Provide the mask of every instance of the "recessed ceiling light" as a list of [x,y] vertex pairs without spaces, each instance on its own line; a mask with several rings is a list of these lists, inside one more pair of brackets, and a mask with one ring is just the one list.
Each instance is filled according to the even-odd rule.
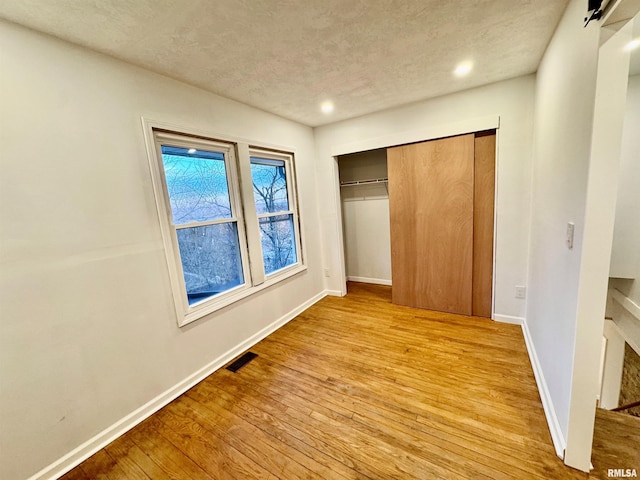
[[328,102],[324,102],[321,106],[321,109],[323,113],[328,114],[334,111],[334,106],[332,102],[326,101]]
[[469,62],[465,62],[460,64],[459,64],[454,71],[454,74],[459,77],[461,77],[466,75],[470,72],[472,68],[472,64]]
[[190,148],[189,150],[188,148],[188,153],[191,154],[192,154],[196,153],[196,149],[192,148]]
[[633,50],[639,47],[640,47],[640,37],[638,38],[636,38],[629,42],[626,46],[626,50],[629,51]]

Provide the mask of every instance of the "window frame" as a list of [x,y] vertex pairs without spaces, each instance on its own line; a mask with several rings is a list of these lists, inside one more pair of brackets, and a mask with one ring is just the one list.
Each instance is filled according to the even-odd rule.
[[[259,229],[259,222],[261,218],[265,218],[277,216],[291,215],[294,230],[296,254],[296,262],[267,274],[264,264],[264,255],[262,249],[262,244],[260,241],[260,260],[262,264],[264,275],[266,279],[276,278],[282,275],[304,263],[303,258],[297,200],[297,190],[295,178],[294,162],[294,158],[293,154],[273,151],[262,148],[253,147],[249,149],[249,163],[252,164],[251,158],[280,161],[284,162],[286,179],[287,195],[289,210],[270,213],[256,214]],[[251,196],[255,206],[255,197],[252,187]]]
[[[302,237],[301,219],[295,174],[295,150],[290,148],[256,143],[226,135],[218,135],[192,128],[186,128],[150,120],[142,117],[143,129],[155,201],[161,232],[178,327],[182,327],[295,275],[307,270],[305,258],[305,243]],[[177,229],[174,224],[161,150],[161,144],[187,148],[200,145],[203,150],[226,148],[229,153],[224,155],[232,217],[223,221],[227,223],[236,219],[244,283],[220,294],[189,305],[177,236]],[[294,229],[296,237],[297,262],[269,275],[265,274],[250,166],[250,153],[255,151],[263,155],[286,157],[287,193],[290,205],[294,210]],[[169,139],[169,143],[155,140],[157,135]],[[196,227],[204,222],[194,222]],[[222,222],[212,220],[213,224]]]
[[[170,229],[170,249],[165,249],[168,260],[174,300],[177,309],[184,313],[185,319],[199,318],[216,309],[227,304],[227,300],[237,294],[251,287],[249,272],[249,257],[245,229],[245,225],[237,172],[237,161],[234,145],[230,143],[186,136],[177,132],[168,132],[158,129],[154,129],[153,136],[160,180],[161,196],[156,198],[161,205],[164,212],[164,220]],[[227,218],[200,222],[191,222],[187,224],[174,224],[171,206],[162,155],[162,146],[169,146],[181,148],[187,148],[199,147],[203,150],[218,152],[224,154],[225,169],[231,212],[231,217]],[[191,305],[188,301],[186,285],[177,234],[180,229],[200,226],[215,225],[225,223],[236,223],[243,277],[243,283],[220,294],[202,300]]]

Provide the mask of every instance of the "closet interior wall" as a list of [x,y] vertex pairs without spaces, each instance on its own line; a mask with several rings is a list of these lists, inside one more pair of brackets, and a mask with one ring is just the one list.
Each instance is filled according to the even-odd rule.
[[347,280],[387,285],[391,285],[391,258],[389,204],[387,178],[387,154],[385,148],[346,155],[338,157],[344,238],[344,246]]

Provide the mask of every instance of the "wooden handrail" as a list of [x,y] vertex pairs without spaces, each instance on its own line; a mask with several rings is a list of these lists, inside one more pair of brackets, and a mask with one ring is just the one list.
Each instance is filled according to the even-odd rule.
[[638,401],[625,405],[613,409],[610,411],[617,411],[626,410],[635,407],[640,406],[640,401]]

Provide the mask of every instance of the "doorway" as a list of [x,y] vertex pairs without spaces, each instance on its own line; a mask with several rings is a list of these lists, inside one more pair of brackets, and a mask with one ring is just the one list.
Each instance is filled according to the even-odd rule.
[[[609,277],[600,369],[600,388],[595,422],[592,459],[596,474],[603,478],[608,469],[614,467],[611,458],[616,458],[615,464],[640,470],[640,454],[637,447],[640,443],[640,226],[637,219],[640,214],[640,139],[637,134],[640,129],[640,48],[630,51],[629,72],[620,147],[617,197],[609,273]],[[640,15],[636,15],[633,21],[631,38],[640,39]]]

